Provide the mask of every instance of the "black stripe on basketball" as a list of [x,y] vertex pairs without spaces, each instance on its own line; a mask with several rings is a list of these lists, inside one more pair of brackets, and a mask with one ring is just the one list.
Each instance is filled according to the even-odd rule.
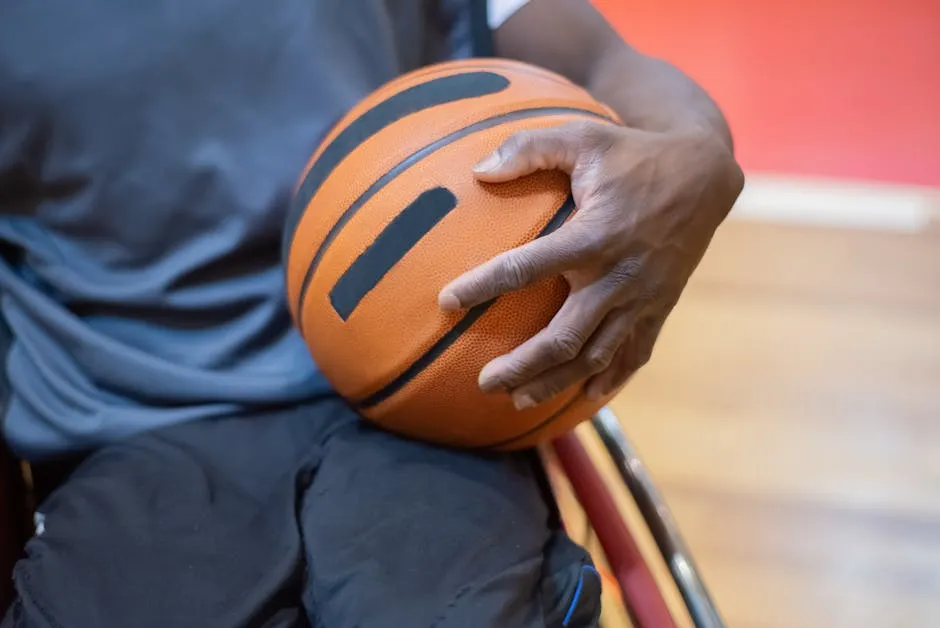
[[409,251],[436,225],[457,206],[457,199],[451,191],[442,187],[436,187],[423,193],[396,216],[344,273],[330,291],[330,300],[335,311],[345,322],[361,301],[405,254]]
[[[401,374],[384,387],[358,403],[359,407],[365,409],[376,406],[398,392],[431,364],[452,345],[495,303],[497,299],[493,299],[470,309],[454,326]],[[575,210],[576,206],[573,197],[569,196],[539,233],[536,237],[542,237],[558,229]]]
[[504,76],[493,72],[477,71],[441,77],[410,87],[390,97],[364,113],[340,132],[326,148],[306,174],[288,210],[282,247],[282,259],[286,260],[293,234],[310,200],[337,165],[365,141],[393,123],[409,115],[437,106],[462,100],[494,94],[507,88],[511,82]]
[[[342,229],[365,204],[370,199],[403,172],[431,154],[466,136],[504,124],[534,117],[545,117],[567,115],[582,115],[613,123],[610,118],[589,110],[573,107],[539,107],[519,110],[499,115],[471,124],[425,146],[413,153],[391,168],[359,196],[343,213],[330,229],[314,255],[302,281],[298,297],[297,312],[302,313],[306,294],[315,272],[325,253]],[[303,317],[300,313],[297,318],[298,329],[303,335]]]

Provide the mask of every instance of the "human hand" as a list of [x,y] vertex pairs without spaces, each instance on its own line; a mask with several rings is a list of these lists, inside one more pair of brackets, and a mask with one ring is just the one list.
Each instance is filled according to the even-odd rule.
[[453,280],[440,291],[439,302],[444,311],[468,308],[550,276],[563,275],[571,288],[565,303],[547,327],[514,350],[489,362],[479,374],[479,385],[485,392],[510,391],[519,410],[542,403],[578,382],[587,381],[587,396],[595,400],[613,392],[649,359],[660,330],[719,226],[742,190],[744,177],[727,144],[708,132],[651,132],[603,123],[580,122],[549,129],[520,132],[474,168],[479,180],[491,183],[506,182],[542,169],[560,169],[570,174],[572,194],[578,210],[566,224],[550,234],[502,254]]

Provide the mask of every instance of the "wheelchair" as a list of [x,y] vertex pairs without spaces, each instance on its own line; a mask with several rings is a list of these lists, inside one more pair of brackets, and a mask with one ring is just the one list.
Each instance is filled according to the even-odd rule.
[[725,624],[700,574],[664,500],[613,411],[604,407],[589,421],[542,449],[542,458],[565,526],[570,535],[590,551],[605,582],[601,628],[670,628],[724,628]]

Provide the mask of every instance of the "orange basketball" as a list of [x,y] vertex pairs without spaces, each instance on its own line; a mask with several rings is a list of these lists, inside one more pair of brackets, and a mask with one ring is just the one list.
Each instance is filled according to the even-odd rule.
[[508,394],[484,394],[477,385],[479,372],[488,361],[515,348],[547,325],[567,296],[567,283],[560,277],[505,296],[464,312],[444,313],[437,304],[438,292],[453,278],[492,257],[558,228],[575,210],[566,173],[544,171],[510,183],[486,184],[476,181],[471,168],[515,132],[586,120],[616,123],[612,112],[577,85],[545,69],[507,60],[469,60],[426,67],[385,84],[351,110],[327,136],[311,158],[297,189],[286,232],[288,301],[295,321],[317,364],[334,387],[370,421],[404,435],[457,447],[516,449],[528,447],[561,434],[592,415],[606,400],[587,402],[580,384],[539,407],[516,411]]

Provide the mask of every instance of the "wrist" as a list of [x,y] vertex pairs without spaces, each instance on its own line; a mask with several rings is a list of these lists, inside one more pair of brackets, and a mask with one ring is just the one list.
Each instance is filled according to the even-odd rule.
[[707,131],[703,140],[706,144],[705,153],[709,179],[712,184],[716,202],[708,204],[716,209],[717,215],[714,217],[718,224],[724,221],[743,189],[745,181],[745,176],[733,153],[733,147],[730,142],[730,134],[725,134],[712,129]]
[[725,219],[743,189],[745,179],[744,174],[733,153],[725,134],[708,125],[682,125],[665,134],[669,137],[675,153],[688,169],[688,175],[699,184],[692,184],[691,189],[701,189],[703,195],[699,203],[694,204],[705,212],[699,216],[704,221],[703,226],[715,228]]

